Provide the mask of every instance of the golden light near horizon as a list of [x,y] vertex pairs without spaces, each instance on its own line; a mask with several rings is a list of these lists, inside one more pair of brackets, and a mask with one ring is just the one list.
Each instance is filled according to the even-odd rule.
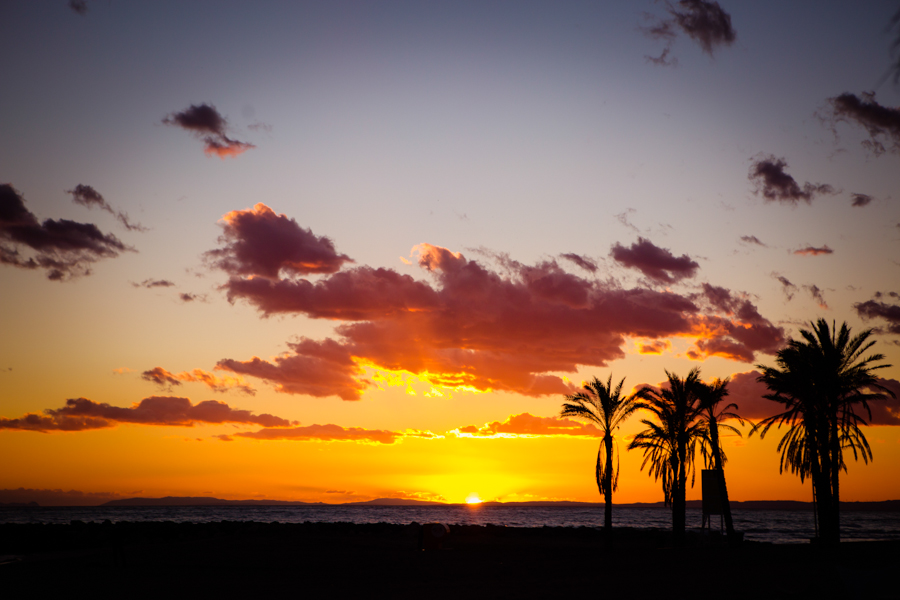
[[466,498],[466,504],[471,505],[478,505],[482,503],[481,498],[475,493],[470,493]]

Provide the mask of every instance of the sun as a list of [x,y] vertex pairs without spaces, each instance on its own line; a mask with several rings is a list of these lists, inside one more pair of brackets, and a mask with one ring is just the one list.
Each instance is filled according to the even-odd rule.
[[470,505],[475,505],[483,503],[479,496],[475,493],[470,493],[466,499],[466,503]]

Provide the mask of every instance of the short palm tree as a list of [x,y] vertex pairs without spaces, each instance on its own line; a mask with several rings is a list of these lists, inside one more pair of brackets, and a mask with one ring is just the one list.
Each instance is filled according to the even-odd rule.
[[622,397],[623,378],[613,390],[612,385],[612,374],[605,383],[595,377],[583,385],[583,390],[571,395],[567,395],[561,411],[561,416],[582,419],[594,424],[603,432],[603,438],[598,451],[595,472],[595,476],[599,491],[603,494],[605,503],[605,527],[608,532],[612,527],[612,493],[617,489],[619,469],[618,451],[614,468],[613,464],[614,442],[613,433],[639,406],[633,397]]
[[667,371],[668,387],[658,391],[645,387],[635,395],[643,400],[639,406],[653,413],[658,423],[645,419],[641,421],[647,428],[634,437],[628,449],[642,449],[645,456],[640,469],[649,464],[651,475],[657,480],[661,480],[666,504],[672,506],[674,542],[683,546],[685,535],[686,488],[688,473],[694,483],[694,458],[697,445],[706,436],[706,425],[701,417],[702,409],[699,396],[699,388],[702,383],[699,377],[699,369],[695,368],[683,379]]
[[839,474],[847,470],[843,450],[848,449],[866,462],[874,456],[859,425],[866,425],[865,419],[856,412],[859,407],[871,418],[868,402],[894,395],[879,383],[874,371],[891,365],[875,364],[885,357],[880,354],[863,355],[872,347],[871,328],[851,338],[849,327],[844,323],[839,331],[821,318],[808,330],[800,330],[802,340],[790,340],[788,346],[777,354],[775,367],[757,366],[763,371],[759,380],[767,385],[771,393],[763,396],[783,405],[784,411],[760,422],[754,428],[763,436],[773,426],[788,425],[788,430],[777,445],[781,454],[780,469],[788,468],[803,479],[808,476],[812,481],[819,533],[824,541],[835,544],[840,538],[839,504],[840,500]]
[[711,468],[716,472],[723,503],[723,510],[727,534],[730,539],[734,539],[735,534],[725,478],[724,473],[724,465],[727,459],[721,447],[719,432],[720,428],[724,429],[741,436],[741,431],[723,421],[735,419],[743,426],[744,421],[738,414],[731,411],[739,409],[734,402],[719,409],[719,405],[728,394],[729,377],[724,380],[717,379],[711,384],[701,383],[698,387],[702,417],[706,421],[707,435],[700,447],[707,469]]

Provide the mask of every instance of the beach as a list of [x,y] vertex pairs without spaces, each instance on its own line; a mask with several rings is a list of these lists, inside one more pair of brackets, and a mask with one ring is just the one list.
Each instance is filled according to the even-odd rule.
[[900,593],[891,576],[900,557],[900,541],[850,542],[831,550],[812,544],[775,544],[748,542],[730,548],[719,536],[690,531],[685,548],[673,548],[668,530],[617,528],[608,536],[602,529],[585,527],[525,528],[471,525],[450,527],[449,533],[436,538],[430,525],[223,522],[217,523],[132,522],[104,523],[74,523],[66,525],[0,524],[0,579],[9,598],[81,591],[102,595],[154,596],[291,594],[364,595],[368,597],[417,598],[499,597],[538,598],[571,594],[624,595],[630,598],[658,596],[702,598],[900,598]]

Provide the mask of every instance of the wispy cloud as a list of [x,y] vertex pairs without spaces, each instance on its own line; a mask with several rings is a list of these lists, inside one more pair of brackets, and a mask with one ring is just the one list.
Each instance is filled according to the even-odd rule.
[[669,56],[673,43],[681,32],[697,43],[706,54],[713,56],[715,50],[722,47],[729,46],[736,40],[736,32],[732,25],[731,17],[716,1],[698,0],[681,0],[675,4],[665,2],[668,18],[658,18],[651,15],[644,15],[651,21],[650,25],[640,28],[647,36],[665,42],[665,47],[659,57],[645,56],[648,61],[661,66],[675,66],[678,60]]
[[86,0],[69,0],[67,5],[72,11],[81,16],[87,15],[88,10],[88,6]]
[[851,195],[852,203],[852,207],[863,207],[869,205],[873,201],[873,197],[869,195],[858,193],[854,193]]
[[168,390],[173,386],[178,386],[185,382],[196,382],[203,383],[212,390],[218,392],[226,392],[233,389],[251,395],[255,395],[255,390],[242,379],[228,376],[224,377],[219,377],[214,374],[199,368],[175,374],[161,367],[156,367],[142,373],[141,378]]
[[90,208],[97,207],[113,215],[130,231],[147,231],[147,228],[138,223],[132,223],[126,213],[114,210],[101,194],[89,185],[77,184],[75,188],[65,192],[71,194],[74,203]]
[[832,249],[826,245],[819,247],[815,247],[810,245],[805,247],[794,250],[792,253],[796,255],[811,256],[827,255],[835,253]]
[[740,236],[740,240],[745,243],[750,244],[758,245],[764,247],[768,247],[764,243],[759,240],[756,236],[750,235]]
[[510,416],[504,421],[494,421],[481,426],[469,425],[457,428],[448,433],[461,437],[524,437],[547,436],[577,436],[598,437],[602,436],[602,432],[594,425],[557,417],[538,417],[526,412]]
[[851,123],[863,127],[870,138],[862,142],[863,147],[877,156],[887,151],[894,153],[900,152],[900,108],[885,107],[876,101],[874,91],[857,95],[850,93],[844,93],[838,96],[828,99],[828,107],[823,115],[819,113],[825,123],[830,126],[836,132],[835,125],[839,122]]
[[392,444],[406,437],[433,439],[443,437],[430,432],[417,430],[397,431],[367,429],[359,427],[343,427],[333,424],[315,425],[292,427],[268,427],[257,431],[226,434],[215,436],[225,441],[230,441],[236,437],[260,440],[316,441],[335,442],[346,441],[385,444]]

